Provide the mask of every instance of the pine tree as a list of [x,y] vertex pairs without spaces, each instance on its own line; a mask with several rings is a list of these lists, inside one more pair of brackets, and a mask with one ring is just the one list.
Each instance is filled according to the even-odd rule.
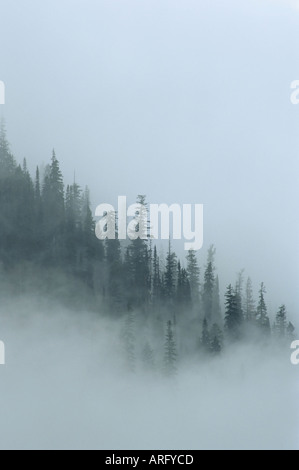
[[276,319],[274,328],[277,335],[280,339],[281,339],[285,338],[287,329],[287,320],[286,309],[285,305],[282,305],[279,309],[279,310],[276,316]]
[[295,339],[294,335],[295,329],[294,325],[290,322],[289,322],[286,330],[287,338],[291,341],[293,341]]
[[200,270],[197,259],[195,250],[190,249],[186,258],[187,260],[187,272],[190,284],[191,293],[192,301],[193,305],[198,306],[199,302],[200,275]]
[[248,323],[252,323],[254,321],[255,317],[255,303],[253,295],[252,282],[250,278],[247,279],[246,288],[245,309],[245,318]]
[[7,139],[5,124],[4,120],[1,120],[0,129],[0,178],[4,178],[10,175],[13,175],[17,165],[10,151],[10,146]]
[[229,285],[225,296],[226,299],[225,304],[226,309],[225,312],[225,326],[227,333],[228,331],[229,338],[233,340],[240,339],[241,334],[241,330],[243,319],[238,304],[236,293],[233,289],[231,284]]
[[178,273],[177,294],[177,305],[180,309],[183,307],[186,309],[190,308],[191,304],[191,292],[189,280],[187,272],[184,268],[182,270],[181,265],[179,261],[178,266]]
[[[115,239],[105,239],[105,258],[107,274],[107,283],[108,281],[107,289],[109,302],[110,312],[120,315],[124,305],[124,299],[125,295],[123,278],[124,280],[124,274],[120,241],[118,237],[118,229],[117,222],[116,220],[115,233]],[[110,214],[107,215],[109,221]]]
[[271,331],[270,322],[267,311],[267,307],[265,302],[264,295],[266,293],[266,289],[265,288],[264,283],[262,283],[260,288],[259,295],[259,300],[256,312],[256,319],[257,323],[260,328],[260,329],[264,334],[269,335]]
[[173,331],[172,322],[168,320],[167,326],[165,342],[164,366],[164,372],[167,377],[174,377],[177,372],[177,355],[176,344]]
[[244,270],[242,270],[238,275],[237,281],[236,284],[235,293],[236,301],[238,312],[239,317],[244,317],[243,310],[243,276]]
[[45,243],[48,249],[46,254],[46,262],[52,264],[59,264],[63,265],[65,257],[64,236],[65,211],[64,204],[64,188],[62,174],[60,170],[59,163],[53,150],[51,165],[46,168],[43,186],[42,195],[44,219],[43,224]]
[[166,259],[166,267],[164,275],[164,293],[165,299],[167,303],[173,304],[175,297],[176,282],[177,260],[176,254],[172,251],[171,242],[169,239],[169,247]]
[[213,244],[209,249],[207,263],[204,275],[203,298],[203,305],[205,318],[206,318],[209,325],[212,321],[213,309],[213,296],[215,284],[215,277],[214,273],[215,269],[214,264],[215,250]]

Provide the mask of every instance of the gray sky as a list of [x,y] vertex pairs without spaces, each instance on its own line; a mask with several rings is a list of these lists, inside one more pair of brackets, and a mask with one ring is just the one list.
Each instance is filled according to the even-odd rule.
[[274,310],[284,301],[294,315],[299,302],[298,285],[298,203],[299,107],[290,103],[290,83],[299,78],[299,2],[288,0],[208,0],[83,0],[0,0],[1,22],[0,34],[1,48],[0,80],[6,83],[6,105],[0,107],[0,112],[5,116],[13,152],[18,159],[28,158],[31,167],[48,161],[54,146],[68,182],[72,182],[74,170],[81,185],[89,184],[94,206],[103,202],[115,203],[118,195],[126,195],[132,203],[138,193],[146,194],[151,203],[203,203],[205,207],[205,244],[201,258],[210,242],[217,246],[217,262],[222,279],[222,289],[243,266],[254,279],[255,287],[264,280]]

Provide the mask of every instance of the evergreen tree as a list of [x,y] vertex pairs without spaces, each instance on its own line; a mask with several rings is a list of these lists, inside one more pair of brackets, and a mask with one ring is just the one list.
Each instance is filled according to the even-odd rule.
[[179,307],[190,308],[191,304],[191,292],[190,285],[187,272],[186,270],[181,268],[181,265],[179,261],[178,266],[178,273],[177,294],[177,306]]
[[212,304],[213,320],[217,325],[222,325],[223,321],[222,322],[221,306],[220,299],[219,278],[220,277],[216,276],[214,285],[213,294]]
[[245,318],[248,323],[252,323],[254,321],[255,317],[255,303],[253,295],[252,282],[250,278],[247,279],[246,288],[245,309]]
[[256,319],[257,323],[260,328],[260,329],[264,334],[269,335],[271,331],[270,322],[267,311],[267,307],[265,302],[264,295],[266,293],[266,289],[265,288],[264,283],[262,283],[260,288],[259,295],[259,300],[256,312]]
[[205,318],[203,321],[202,332],[201,345],[206,353],[210,351],[210,347],[211,341],[209,332],[207,319]]
[[149,303],[151,286],[150,269],[150,255],[148,247],[148,239],[146,236],[148,229],[144,222],[147,218],[147,213],[145,213],[147,206],[145,196],[138,196],[137,203],[140,208],[138,212],[143,225],[141,228],[140,224],[136,224],[136,236],[139,234],[138,238],[131,240],[129,247],[127,249],[125,261],[125,267],[127,274],[127,286],[129,299],[129,303],[133,306],[143,309],[146,309]]
[[274,328],[277,335],[280,339],[281,339],[285,338],[287,329],[287,322],[286,309],[285,305],[282,305],[279,309],[279,310],[276,316],[276,319]]
[[7,139],[5,124],[4,120],[1,120],[0,129],[0,178],[4,178],[10,175],[14,175],[15,170],[17,165],[13,156],[10,151],[10,147],[9,143]]
[[164,366],[164,372],[167,377],[174,377],[177,372],[177,355],[176,344],[173,331],[172,322],[168,320],[167,326],[165,342]]
[[64,243],[64,225],[65,221],[64,194],[64,188],[62,174],[60,170],[59,163],[53,150],[51,165],[46,168],[42,194],[44,220],[43,220],[45,243],[48,249],[45,257],[47,262],[51,264],[63,264],[65,252]]
[[[120,240],[119,241],[118,234],[118,228],[116,223],[115,231],[116,235],[115,239],[105,239],[105,257],[107,273],[107,280],[108,284],[107,288],[110,311],[114,313],[120,314],[122,310],[124,301],[124,286],[123,279],[124,275]],[[107,216],[109,220],[109,213]]]
[[243,319],[238,304],[236,293],[233,289],[231,284],[229,285],[225,296],[226,299],[225,304],[226,309],[225,310],[225,326],[227,333],[228,331],[229,338],[233,340],[240,339],[241,334],[241,330]]
[[290,322],[289,322],[286,330],[287,338],[291,341],[293,341],[295,339],[294,334],[295,329],[294,325]]
[[242,270],[238,275],[235,291],[236,302],[238,311],[238,316],[243,319],[244,316],[243,311],[243,276],[244,270]]
[[204,275],[203,298],[203,305],[205,318],[206,318],[209,325],[212,321],[213,311],[213,298],[215,283],[215,277],[214,273],[215,269],[214,265],[215,249],[213,245],[209,249],[207,263]]
[[169,239],[169,247],[166,259],[166,267],[164,275],[164,294],[166,302],[171,304],[174,302],[176,285],[177,258],[175,253],[172,251],[171,242]]
[[160,268],[160,263],[159,258],[157,252],[157,248],[155,245],[154,249],[153,262],[153,271],[152,292],[152,298],[153,308],[158,309],[159,309],[160,299],[161,301],[162,290],[162,286]]
[[197,307],[199,303],[199,299],[200,277],[200,271],[195,251],[191,249],[188,253],[187,258],[186,256],[187,262],[187,272],[190,284],[192,302],[194,306],[195,304]]

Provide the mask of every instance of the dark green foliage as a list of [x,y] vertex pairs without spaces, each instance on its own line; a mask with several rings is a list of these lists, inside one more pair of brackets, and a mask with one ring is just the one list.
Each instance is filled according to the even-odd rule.
[[211,354],[216,355],[220,354],[223,348],[223,334],[221,329],[215,322],[212,327],[210,333],[210,344]]
[[177,258],[176,254],[172,250],[171,243],[169,240],[169,247],[168,252],[166,258],[166,267],[164,275],[164,287],[163,291],[164,295],[164,298],[167,303],[174,303],[176,287],[177,267]]
[[210,338],[207,319],[205,318],[203,322],[202,331],[201,345],[203,349],[205,352],[209,352],[210,350],[211,343]]
[[177,292],[177,306],[180,308],[185,307],[183,308],[187,309],[191,307],[191,291],[190,284],[187,272],[186,270],[181,268],[181,265],[179,261],[178,266],[178,271]]
[[248,278],[246,285],[245,309],[245,320],[249,323],[253,323],[255,319],[255,304],[253,296],[252,282],[250,278]]

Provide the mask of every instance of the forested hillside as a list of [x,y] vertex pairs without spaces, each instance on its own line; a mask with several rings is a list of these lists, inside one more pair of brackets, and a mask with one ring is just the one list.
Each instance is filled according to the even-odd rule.
[[[171,375],[175,373],[179,356],[191,354],[217,355],[229,344],[237,341],[268,340],[271,335],[282,340],[293,337],[294,326],[287,320],[286,308],[282,304],[275,318],[269,318],[267,306],[265,285],[261,284],[259,292],[253,293],[251,278],[244,279],[243,271],[227,288],[224,300],[220,297],[219,282],[215,262],[216,249],[211,245],[205,264],[200,267],[196,252],[190,251],[184,260],[179,260],[170,243],[165,259],[160,256],[154,242],[140,239],[124,243],[119,240],[99,241],[95,235],[95,224],[90,205],[90,196],[87,188],[83,189],[74,181],[70,185],[65,185],[55,152],[42,174],[37,167],[34,177],[28,172],[26,160],[19,166],[11,152],[3,123],[0,134],[0,243],[1,283],[11,292],[20,293],[30,291],[57,299],[73,308],[85,308],[123,322],[122,339],[129,368],[134,369],[138,349],[138,356],[149,369],[154,368],[156,341],[160,342],[164,355],[165,371]],[[138,202],[145,204],[145,196],[138,196]]]

